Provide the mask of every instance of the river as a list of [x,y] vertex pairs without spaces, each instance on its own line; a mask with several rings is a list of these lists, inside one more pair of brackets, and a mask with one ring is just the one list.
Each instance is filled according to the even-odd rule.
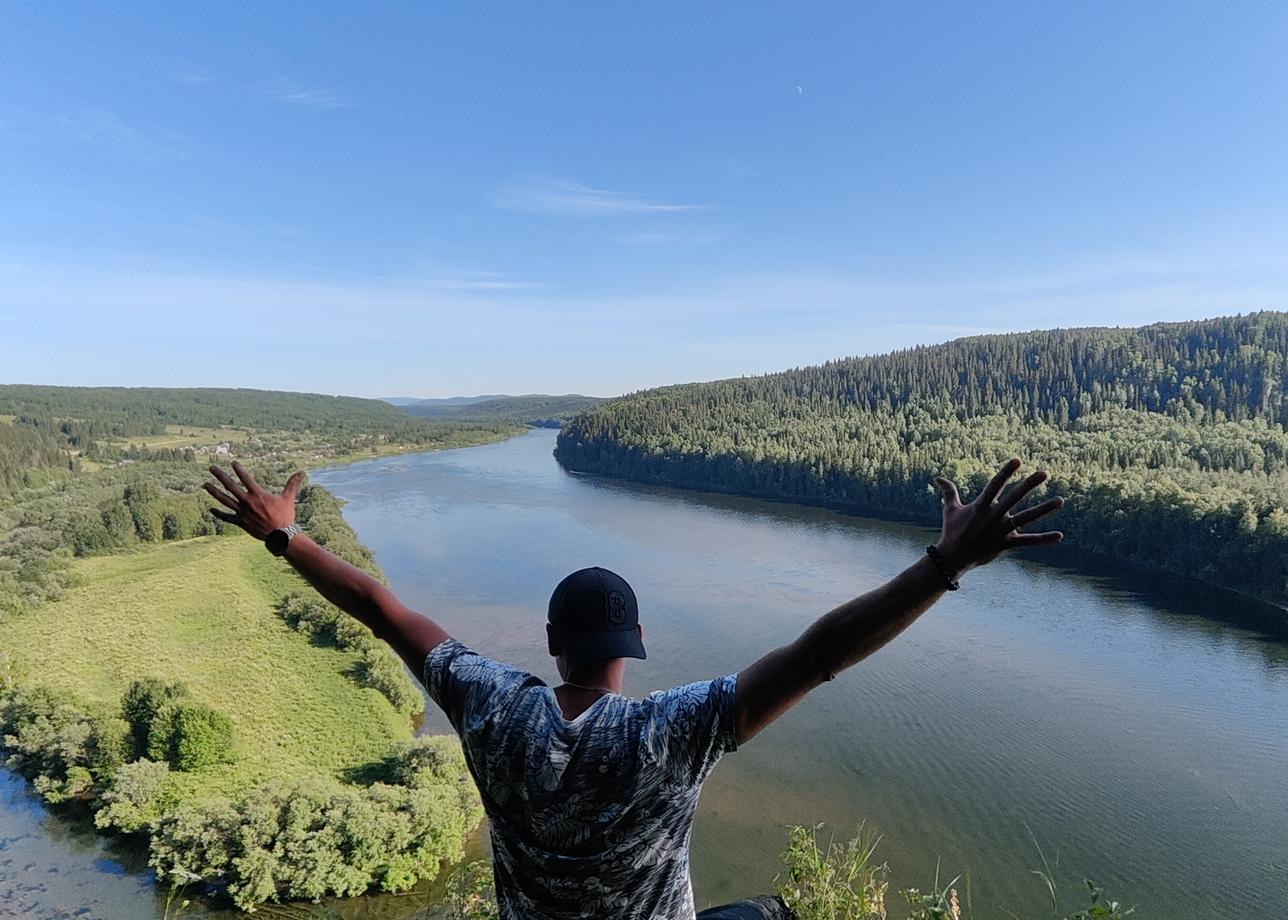
[[[1288,902],[1288,619],[1252,601],[1136,573],[1092,574],[1067,553],[1005,558],[977,572],[886,649],[824,687],[719,765],[704,790],[693,838],[693,879],[699,906],[771,890],[789,825],[823,822],[842,839],[864,822],[883,836],[877,854],[891,865],[892,890],[967,875],[976,917],[1053,916],[1038,847],[1056,872],[1062,915],[1086,904],[1084,878],[1093,878],[1144,918],[1200,920],[1278,916]],[[625,575],[639,596],[649,658],[628,668],[626,692],[634,694],[738,670],[769,649],[792,639],[820,613],[884,581],[917,557],[933,534],[923,527],[858,518],[822,509],[641,486],[569,474],[553,461],[554,431],[538,430],[502,443],[441,453],[397,456],[316,472],[314,478],[348,501],[344,514],[406,602],[430,614],[471,647],[556,681],[544,640],[545,603],[556,581],[576,567],[599,564]],[[97,880],[114,904],[136,903],[135,913],[94,912],[94,917],[162,916],[138,864],[35,805],[11,777],[0,786],[0,895],[22,881],[65,893],[70,905]],[[343,916],[418,917],[409,902],[371,899],[342,907]],[[443,716],[432,709],[425,730],[446,731]]]

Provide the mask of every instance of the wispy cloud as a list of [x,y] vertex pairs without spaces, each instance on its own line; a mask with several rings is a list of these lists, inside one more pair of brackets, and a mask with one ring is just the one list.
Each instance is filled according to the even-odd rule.
[[468,277],[454,277],[444,278],[431,282],[430,286],[435,289],[447,291],[481,292],[532,291],[546,287],[540,282],[515,280],[502,277]]
[[736,232],[737,228],[732,226],[720,226],[707,228],[683,229],[663,229],[657,228],[634,231],[617,235],[612,239],[617,243],[633,246],[673,246],[700,247],[717,242]]
[[153,162],[167,155],[178,153],[187,145],[182,135],[166,130],[146,130],[133,124],[111,111],[95,110],[72,113],[42,113],[17,110],[0,111],[0,130],[11,137],[23,140],[35,140],[52,133],[90,145],[108,147],[133,158]]
[[570,179],[549,179],[510,186],[496,193],[491,200],[494,206],[506,209],[580,217],[595,217],[621,215],[679,213],[706,209],[703,205],[660,201],[636,194],[591,187]]
[[267,88],[267,95],[274,100],[284,104],[316,109],[333,109],[346,107],[351,104],[350,100],[328,88],[304,87],[288,81],[284,81]]

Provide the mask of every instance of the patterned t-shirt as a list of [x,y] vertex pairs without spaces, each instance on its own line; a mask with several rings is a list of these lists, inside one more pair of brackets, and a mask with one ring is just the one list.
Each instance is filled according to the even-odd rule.
[[466,762],[478,786],[490,824],[497,898],[502,920],[558,920],[593,917],[633,920],[689,920],[695,916],[688,858],[691,827],[702,782],[723,754],[736,748],[733,708],[736,674],[655,693],[642,700],[607,693],[571,722],[564,719],[553,689],[533,675],[480,656],[451,638],[432,649],[425,663],[425,685],[461,737]]

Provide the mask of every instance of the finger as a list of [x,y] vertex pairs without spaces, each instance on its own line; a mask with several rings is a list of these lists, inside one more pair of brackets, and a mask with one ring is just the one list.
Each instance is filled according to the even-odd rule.
[[1021,460],[1013,458],[1003,465],[982,491],[979,497],[984,504],[990,504],[996,499],[1004,485],[1015,473],[1021,465]]
[[245,486],[248,492],[253,492],[262,491],[259,485],[247,470],[237,461],[233,461],[232,465],[235,473]]
[[235,511],[239,510],[240,504],[237,500],[227,494],[212,483],[204,483],[203,488],[216,500]]
[[1040,470],[1027,477],[1022,481],[1008,488],[999,500],[1000,510],[1007,511],[1018,503],[1034,489],[1048,479],[1048,472]]
[[952,481],[944,477],[936,477],[934,481],[941,491],[943,499],[945,504],[953,506],[960,505],[960,496],[956,486]]
[[245,493],[241,486],[230,476],[218,466],[211,466],[209,471],[227,490],[229,494],[237,498],[241,498],[245,497]]
[[239,515],[216,508],[210,508],[210,513],[217,518],[229,523],[240,525]]
[[1017,529],[1022,527],[1040,518],[1057,510],[1063,506],[1064,502],[1063,498],[1053,498],[1032,507],[1011,515],[1010,522]]
[[288,480],[282,495],[294,502],[299,489],[304,481],[305,475],[303,471],[297,471]]
[[1037,545],[1054,544],[1062,541],[1063,533],[1056,531],[1037,533],[1013,533],[1008,536],[1007,541],[1008,545],[1014,547]]

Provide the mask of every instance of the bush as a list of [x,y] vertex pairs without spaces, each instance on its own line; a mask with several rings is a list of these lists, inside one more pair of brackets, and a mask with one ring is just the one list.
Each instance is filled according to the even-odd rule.
[[822,824],[814,827],[792,827],[789,833],[789,845],[782,858],[787,867],[787,877],[776,879],[778,894],[800,920],[882,920],[886,917],[887,866],[872,862],[878,840],[860,827],[859,834],[844,845],[831,841],[821,850],[816,835]]
[[416,788],[378,783],[364,790],[321,783],[264,786],[234,804],[221,800],[182,807],[158,821],[154,829],[150,860],[160,879],[183,883],[196,879],[224,885],[237,907],[250,910],[257,904],[286,898],[317,900],[328,895],[353,896],[375,887],[391,892],[405,890],[420,880],[435,878],[443,861],[461,859],[465,833],[476,825],[482,813],[476,797],[464,808],[458,791],[465,779],[462,774],[442,783]]
[[[187,695],[187,688],[181,682],[167,682],[155,677],[132,681],[123,696],[121,710],[123,718],[130,724],[134,755],[139,756],[148,755],[154,760],[167,759],[163,756],[154,756],[149,753],[152,747],[151,740],[158,715],[168,704]],[[168,743],[158,735],[159,749],[164,751]]]
[[122,766],[112,778],[109,785],[100,798],[101,805],[94,818],[96,826],[102,829],[113,829],[128,833],[133,833],[144,829],[161,817],[170,802],[166,789],[170,772],[168,764],[142,759]]
[[212,765],[231,762],[235,736],[234,723],[229,717],[204,704],[190,701],[183,701],[177,704],[174,725],[174,747],[171,761],[178,770],[189,771]]
[[323,601],[293,591],[283,596],[277,606],[278,615],[295,630],[310,637],[311,641],[333,645],[342,650],[359,652],[361,658],[353,665],[352,675],[359,684],[380,691],[397,710],[413,716],[423,711],[424,700],[416,686],[408,677],[399,659],[360,622]]
[[89,752],[90,768],[96,779],[105,783],[125,764],[134,757],[134,751],[131,726],[125,719],[104,717],[94,720]]
[[178,770],[189,771],[215,764],[231,762],[235,730],[232,720],[205,704],[185,698],[168,701],[153,718],[148,737],[146,756],[153,761],[167,761]]
[[94,758],[95,721],[62,696],[42,687],[17,686],[8,691],[0,708],[0,722],[7,765],[31,780],[36,791],[50,804],[91,797],[95,777],[90,768]]
[[369,629],[352,617],[347,615],[339,616],[335,625],[335,640],[337,647],[346,650],[357,650],[374,645],[377,641]]
[[422,788],[461,781],[468,775],[464,758],[460,745],[453,737],[445,735],[418,737],[397,751],[390,761],[389,777],[391,782],[414,788]]
[[400,660],[396,658],[387,650],[381,647],[371,647],[363,650],[360,658],[354,668],[354,676],[361,685],[375,689],[383,694],[398,711],[411,715],[423,710],[423,698],[409,680]]
[[292,628],[313,638],[334,643],[336,621],[339,615],[338,611],[330,605],[320,600],[308,598],[297,592],[290,592],[279,601],[277,609],[278,613]]

